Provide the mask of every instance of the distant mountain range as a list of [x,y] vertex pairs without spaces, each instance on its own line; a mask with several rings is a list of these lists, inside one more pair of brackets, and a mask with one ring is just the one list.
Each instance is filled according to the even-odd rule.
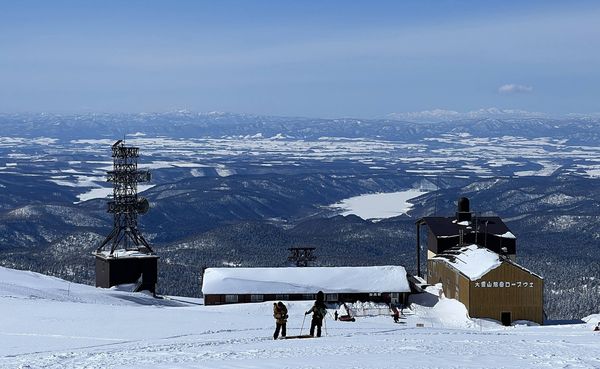
[[[153,172],[152,187],[142,194],[150,200],[152,210],[140,218],[141,228],[160,256],[160,293],[198,296],[202,268],[213,266],[269,266],[286,264],[288,247],[305,245],[316,246],[319,265],[347,265],[400,264],[415,271],[415,219],[428,214],[452,215],[458,196],[470,196],[473,210],[503,217],[517,236],[517,260],[545,277],[546,312],[553,318],[572,318],[596,312],[600,304],[599,191],[600,119],[579,117],[551,119],[537,117],[501,119],[488,118],[426,123],[405,122],[392,119],[373,120],[266,117],[221,113],[198,114],[184,111],[158,114],[0,115],[0,265],[33,270],[91,284],[94,278],[92,252],[111,229],[111,217],[106,211],[106,200],[89,195],[90,190],[109,189],[103,174],[110,166],[110,144],[121,137],[142,147],[140,163]],[[425,188],[429,193],[414,199],[414,207],[409,214],[374,222],[353,216],[340,217],[329,205],[349,197],[369,193],[401,191],[412,188]],[[81,203],[82,193],[92,199]]]
[[565,114],[551,114],[539,112],[534,112],[516,109],[500,109],[495,107],[487,108],[464,112],[442,109],[437,109],[415,112],[393,113],[388,114],[389,118],[405,121],[414,122],[423,122],[432,123],[448,121],[482,119],[529,119],[533,118],[558,120],[571,119],[595,119],[600,118],[600,113],[584,114],[575,113]]
[[[390,115],[390,119],[321,119],[294,117],[282,117],[221,113],[196,113],[185,111],[162,113],[59,115],[53,114],[1,114],[2,136],[13,137],[49,137],[61,139],[108,138],[141,135],[153,137],[161,136],[185,138],[194,137],[226,137],[230,136],[285,137],[296,139],[317,139],[325,137],[366,138],[407,141],[438,136],[445,133],[466,133],[479,137],[494,137],[506,135],[528,137],[557,137],[572,143],[585,143],[596,142],[600,138],[597,126],[600,121],[600,116],[583,116],[575,115],[557,119],[514,110],[489,109],[482,112],[459,113],[437,110],[429,112]],[[431,117],[424,120],[419,117]]]

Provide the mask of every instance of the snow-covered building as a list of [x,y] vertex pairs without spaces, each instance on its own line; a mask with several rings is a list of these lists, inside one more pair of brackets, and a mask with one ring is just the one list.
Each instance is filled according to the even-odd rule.
[[484,247],[472,244],[463,246],[455,246],[429,258],[427,270],[427,280],[429,284],[442,283],[444,293],[446,297],[457,299],[465,305],[471,317],[496,319],[506,325],[518,320],[527,320],[543,324],[543,278],[517,264],[507,257],[498,254]]
[[[459,244],[477,244],[516,261],[516,238],[502,219],[496,216],[476,216],[470,210],[469,198],[462,197],[458,201],[456,215],[451,217],[423,217],[416,222],[417,229],[417,252],[420,249],[421,226],[427,226],[427,259]],[[420,251],[417,255],[420,260]]]
[[283,300],[314,300],[318,291],[324,291],[326,302],[343,302],[366,301],[405,303],[411,291],[405,268],[401,266],[366,266],[364,267],[303,267],[261,268],[209,268],[205,270],[202,283],[202,290],[205,305]]

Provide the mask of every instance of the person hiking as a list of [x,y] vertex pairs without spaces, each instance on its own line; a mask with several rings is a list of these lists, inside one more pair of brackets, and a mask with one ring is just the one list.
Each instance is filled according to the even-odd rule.
[[321,290],[317,294],[317,298],[314,304],[304,315],[313,314],[312,318],[310,331],[310,335],[314,337],[315,327],[317,330],[317,337],[321,337],[321,330],[323,319],[327,315],[327,310],[326,306],[324,302],[324,294]]
[[286,337],[286,324],[288,316],[288,312],[286,306],[281,301],[273,304],[273,316],[276,322],[276,328],[273,337],[275,339],[279,338],[278,337],[281,330],[281,337]]
[[399,323],[400,316],[400,312],[397,307],[396,305],[390,304],[390,310],[392,311],[392,315],[394,322],[395,323]]

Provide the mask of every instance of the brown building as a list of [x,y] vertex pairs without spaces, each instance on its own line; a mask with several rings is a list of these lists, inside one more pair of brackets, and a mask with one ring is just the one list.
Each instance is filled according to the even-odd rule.
[[529,271],[508,258],[483,247],[474,244],[466,246],[456,246],[429,258],[427,270],[427,280],[429,284],[442,283],[444,293],[446,297],[457,299],[465,305],[471,317],[496,319],[506,325],[518,320],[526,320],[543,324],[543,278]]

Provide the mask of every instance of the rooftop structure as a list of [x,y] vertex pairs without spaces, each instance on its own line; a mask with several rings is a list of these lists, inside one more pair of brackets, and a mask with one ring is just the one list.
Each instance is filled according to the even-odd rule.
[[496,253],[507,257],[516,262],[516,237],[498,216],[478,216],[471,212],[469,200],[463,197],[458,200],[457,213],[452,217],[423,217],[416,222],[417,234],[417,274],[421,276],[420,263],[421,254],[420,250],[421,238],[421,226],[426,226],[428,230],[427,237],[427,260],[432,257],[458,245],[475,244],[486,248]]

